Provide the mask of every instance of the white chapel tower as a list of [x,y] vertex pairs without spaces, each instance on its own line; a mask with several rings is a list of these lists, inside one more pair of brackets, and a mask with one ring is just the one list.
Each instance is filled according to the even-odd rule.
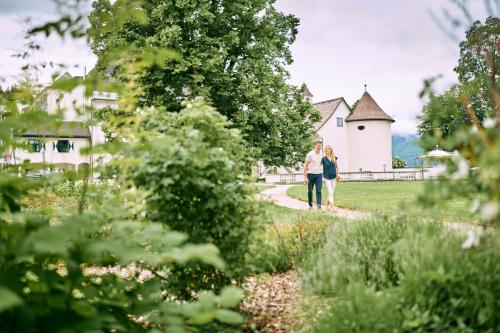
[[355,109],[345,120],[348,129],[349,155],[349,168],[351,172],[368,171],[388,171],[392,170],[392,142],[391,123],[395,122],[390,116],[386,114],[370,95],[369,93],[365,91],[358,103]]

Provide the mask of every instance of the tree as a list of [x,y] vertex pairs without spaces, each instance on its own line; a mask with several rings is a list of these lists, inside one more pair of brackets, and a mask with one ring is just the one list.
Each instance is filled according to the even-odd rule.
[[[459,83],[440,95],[431,94],[429,103],[424,107],[424,113],[420,117],[419,132],[423,138],[425,148],[432,148],[440,139],[445,139],[459,130],[471,125],[475,118],[482,123],[486,118],[495,118],[495,110],[493,104],[491,90],[493,82],[499,79],[493,74],[500,66],[500,50],[498,46],[500,42],[500,19],[493,17],[488,17],[483,25],[480,21],[475,21],[467,31],[465,40],[460,43],[460,58],[457,66],[453,69],[458,75]],[[474,114],[470,113],[464,105],[464,99],[474,110]],[[447,149],[455,149],[455,146],[448,146]]]
[[431,80],[426,81],[421,96],[429,96],[429,103],[425,106],[419,127],[422,138],[421,143],[423,147],[429,149],[436,144],[455,151],[454,157],[446,163],[446,177],[442,177],[438,181],[426,183],[425,195],[419,197],[422,202],[431,205],[444,200],[458,197],[472,200],[471,212],[478,212],[482,223],[498,226],[500,222],[500,179],[499,175],[500,155],[500,75],[499,43],[500,19],[489,17],[484,24],[474,23],[466,34],[466,40],[460,43],[461,58],[455,70],[459,75],[460,83],[441,95],[435,95]]
[[274,6],[274,0],[251,0],[217,1],[201,0],[169,1],[152,0],[144,4],[143,9],[148,22],[127,21],[122,25],[104,25],[103,16],[115,20],[112,13],[119,1],[112,3],[108,0],[99,0],[93,3],[93,10],[90,16],[90,44],[99,59],[98,68],[99,72],[111,71],[116,78],[120,79],[120,74],[109,67],[106,58],[109,53],[127,44],[132,44],[139,48],[150,47],[168,48],[176,51],[180,57],[168,61],[162,66],[156,66],[146,69],[139,77],[140,92],[139,101],[141,105],[163,107],[170,112],[180,112],[182,102],[192,96],[201,96],[240,129],[250,148],[249,153],[270,165],[292,165],[302,160],[304,154],[308,149],[313,136],[313,123],[320,118],[310,104],[303,100],[300,90],[285,83],[290,74],[284,68],[293,61],[289,47],[295,39],[299,22],[294,16],[281,13]]
[[[186,244],[187,235],[172,231],[164,224],[149,220],[143,214],[145,193],[131,184],[123,182],[113,190],[104,186],[99,188],[105,193],[87,207],[84,203],[88,190],[84,181],[78,212],[73,213],[46,210],[42,212],[24,212],[21,202],[32,195],[45,182],[21,177],[4,167],[0,171],[0,332],[178,332],[195,331],[195,326],[202,326],[214,320],[230,324],[240,323],[243,319],[238,313],[228,310],[237,306],[242,293],[234,286],[225,288],[219,296],[210,291],[197,294],[197,302],[181,302],[164,293],[166,276],[172,274],[172,267],[186,265],[193,261],[222,270],[226,264],[220,258],[218,249],[213,244]],[[54,128],[56,117],[38,109],[36,99],[23,99],[25,95],[14,94],[12,100],[0,97],[0,108],[9,111],[0,123],[0,154],[6,151],[16,141],[15,134],[29,127]],[[57,2],[61,6],[68,5],[71,13],[32,29],[29,34],[43,33],[47,36],[54,32],[69,38],[80,36],[79,29],[82,16],[73,13],[80,0]],[[128,58],[114,59],[127,68],[135,67],[141,70],[158,62],[157,50],[145,50],[138,56],[132,47],[126,47],[135,57],[130,64]],[[69,78],[55,81],[49,88],[67,92],[82,84],[81,79]],[[132,264],[139,268],[126,277],[107,271],[101,277],[100,270],[108,266],[126,266]],[[116,154],[135,148],[141,141],[137,140],[121,145],[115,142],[105,146],[105,151]],[[122,84],[122,97],[135,95],[134,77]],[[121,7],[117,7],[116,15],[129,17],[130,11],[126,10],[131,3],[126,0],[119,0]],[[130,129],[130,137],[147,140],[148,133]],[[133,99],[124,99],[125,110],[136,109]],[[32,103],[20,112],[16,106],[21,102]],[[140,278],[139,273],[149,273],[149,277]],[[128,164],[132,160],[118,161],[113,162]],[[134,120],[122,119],[125,123],[132,124]],[[224,156],[224,149],[219,148],[219,156]]]
[[[418,127],[418,131],[421,136],[421,142],[426,149],[429,149],[440,143],[443,146],[442,140],[454,134],[457,130],[465,128],[472,124],[470,118],[460,101],[460,86],[455,84],[452,88],[440,95],[431,95],[430,100],[424,107],[422,115],[418,116],[420,120]],[[450,151],[457,147],[444,146]]]
[[397,158],[392,158],[392,167],[396,169],[405,168],[407,167],[407,162],[401,159],[396,157]]

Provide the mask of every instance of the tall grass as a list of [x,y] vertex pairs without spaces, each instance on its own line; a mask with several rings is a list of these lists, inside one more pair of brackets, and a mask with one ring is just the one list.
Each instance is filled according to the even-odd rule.
[[378,217],[373,219],[356,221],[347,221],[336,223],[327,231],[325,244],[311,259],[302,266],[301,271],[303,289],[309,293],[326,296],[337,296],[343,294],[351,283],[359,283],[377,290],[398,285],[401,277],[400,262],[396,259],[395,244],[404,237],[415,233],[424,228],[439,228],[439,224],[416,222],[406,217]]
[[263,225],[256,234],[255,238],[250,247],[247,257],[247,263],[252,273],[265,273],[284,272],[297,267],[304,262],[324,244],[326,238],[325,234],[330,226],[338,222],[340,220],[328,214],[320,212],[314,213],[297,211],[287,208],[281,207],[268,203],[263,203],[263,210],[265,214],[260,221]]
[[315,295],[336,296],[331,309],[323,316],[312,331],[319,332],[500,332],[500,240],[494,230],[483,235],[479,246],[471,249],[462,249],[462,244],[466,236],[448,229],[439,223],[428,223],[400,217],[396,218],[379,218],[351,223],[336,223],[326,232],[326,242],[301,268],[303,289]]

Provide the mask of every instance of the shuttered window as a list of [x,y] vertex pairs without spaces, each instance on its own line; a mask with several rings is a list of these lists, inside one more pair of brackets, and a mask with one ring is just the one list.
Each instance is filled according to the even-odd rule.
[[71,151],[74,150],[74,145],[72,142],[71,144],[69,140],[58,140],[57,143],[54,144],[54,150],[61,153],[66,153]]
[[42,145],[39,139],[30,139],[28,140],[28,144],[31,148],[31,151],[34,152],[40,152],[42,149]]

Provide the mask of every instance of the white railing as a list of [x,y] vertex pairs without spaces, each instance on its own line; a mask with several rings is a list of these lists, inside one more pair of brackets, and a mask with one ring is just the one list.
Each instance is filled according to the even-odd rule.
[[[396,170],[381,172],[340,172],[341,181],[352,182],[387,181],[417,181],[437,178],[426,168],[424,169]],[[304,179],[303,173],[292,173],[290,174],[266,174],[265,179],[266,183],[302,183]]]

